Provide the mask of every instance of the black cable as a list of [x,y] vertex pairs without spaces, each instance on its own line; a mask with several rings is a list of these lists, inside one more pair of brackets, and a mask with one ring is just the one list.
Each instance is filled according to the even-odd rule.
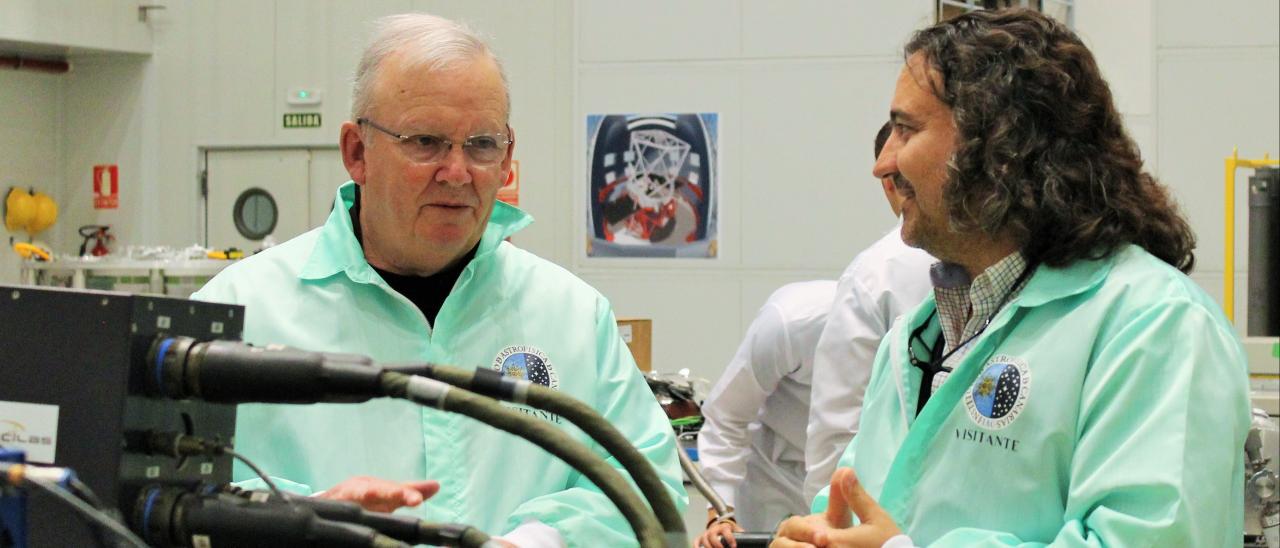
[[[153,375],[147,375],[149,393],[172,398],[198,398],[205,401],[225,403],[285,403],[358,402],[381,396],[397,397],[463,414],[522,437],[565,461],[585,475],[617,505],[645,546],[663,546],[671,542],[663,539],[664,531],[656,516],[622,474],[589,449],[560,430],[506,408],[491,399],[460,389],[455,397],[447,397],[436,388],[427,385],[449,386],[439,381],[387,371],[364,356],[309,352],[286,349],[257,349],[251,346],[228,341],[201,343],[182,337],[162,338],[154,342],[148,356],[148,363],[154,363]],[[679,537],[677,544],[684,544],[683,523],[673,526],[672,538]]]
[[309,507],[276,501],[268,503],[219,492],[196,493],[186,487],[151,485],[141,494],[135,502],[133,526],[157,547],[187,547],[198,536],[207,537],[209,546],[233,546],[275,548],[323,546],[358,548],[409,548],[408,544],[392,538],[362,524],[330,520],[321,517]]
[[[502,376],[490,370],[460,368],[435,364],[412,367],[409,371],[494,398],[526,404],[534,408],[560,415],[579,428],[617,460],[633,479],[669,536],[668,543],[682,545],[687,542],[684,520],[652,463],[615,427],[593,408],[584,403],[544,386],[525,380],[518,380]],[[677,442],[676,451],[683,454]]]
[[261,478],[273,494],[282,500],[287,502],[292,503],[291,499],[285,496],[284,494],[266,474],[255,464],[246,457],[235,451],[228,445],[220,445],[216,448],[221,452],[227,454],[240,461],[250,468],[260,478]]
[[[29,480],[37,478],[46,480],[56,485],[65,486],[65,489],[94,508],[103,512],[111,519],[119,519],[118,513],[112,508],[105,506],[92,490],[77,477],[70,469],[53,467],[36,466],[19,463],[15,464],[0,464],[0,476],[9,476],[7,482],[17,482],[16,487],[25,479]],[[85,523],[96,545],[103,548],[107,547],[108,531],[104,530],[97,522],[87,521]],[[0,539],[0,546],[9,546],[2,543],[3,539]]]
[[[415,545],[422,544],[471,548],[482,548],[493,545],[488,535],[472,526],[454,523],[436,523],[426,521],[407,515],[368,511],[354,502],[286,494],[291,503],[308,507],[321,518],[367,526],[389,537]],[[223,487],[224,492],[262,503],[280,503],[278,497],[265,491],[251,491],[228,485]]]
[[[118,519],[118,516],[114,515],[111,510],[102,503],[99,497],[84,483],[72,474],[67,481],[67,488],[71,493],[95,508],[104,511]],[[97,545],[101,547],[108,547],[106,531],[95,523],[89,521],[88,525]]]
[[234,450],[233,446],[197,436],[168,431],[149,431],[126,432],[126,448],[150,455],[163,455],[178,459],[189,457],[228,455],[248,466],[265,484],[272,493],[282,500],[289,500],[265,472],[248,458]]
[[84,483],[73,475],[68,482],[68,490],[75,495],[97,509],[105,509],[105,506],[92,490]]
[[[479,547],[489,541],[489,536],[473,527],[457,524],[436,524],[405,516],[368,512],[356,504],[337,500],[317,499],[284,493],[275,486],[270,478],[260,467],[228,445],[215,442],[197,436],[166,432],[149,431],[133,438],[141,443],[137,448],[149,454],[164,454],[175,458],[226,454],[246,464],[270,489],[270,495],[259,502],[275,501],[290,505],[305,505],[311,507],[322,518],[369,526],[391,538],[415,544],[437,544],[468,547]],[[254,493],[229,484],[222,489],[229,494],[248,497]],[[412,530],[411,535],[404,530]]]
[[538,420],[506,408],[493,399],[429,378],[384,371],[381,377],[383,392],[386,396],[410,400],[419,404],[465,415],[498,429],[520,436],[561,459],[580,472],[599,488],[618,508],[630,525],[642,548],[663,548],[669,544],[663,536],[664,532],[655,515],[621,474],[584,445],[558,429]]
[[100,510],[94,508],[84,501],[72,495],[54,483],[43,480],[28,477],[24,479],[24,485],[32,485],[53,496],[62,502],[70,506],[90,522],[111,531],[131,545],[140,548],[148,548],[145,543],[123,525],[108,516]]

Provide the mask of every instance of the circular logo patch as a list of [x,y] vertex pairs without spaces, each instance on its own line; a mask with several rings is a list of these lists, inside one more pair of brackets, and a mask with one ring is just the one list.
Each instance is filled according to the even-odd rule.
[[558,389],[558,377],[553,365],[545,352],[535,347],[527,345],[513,345],[505,348],[496,355],[492,368],[503,376],[530,381],[554,389]]
[[991,359],[965,395],[965,405],[971,419],[978,425],[986,429],[997,430],[1005,428],[1015,420],[1025,407],[1029,394],[1031,376],[1025,360],[1009,356],[999,355]]

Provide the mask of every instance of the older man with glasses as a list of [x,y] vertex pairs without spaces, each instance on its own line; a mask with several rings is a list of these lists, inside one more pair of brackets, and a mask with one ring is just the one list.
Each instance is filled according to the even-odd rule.
[[[651,461],[681,508],[685,503],[672,430],[618,334],[609,302],[599,293],[561,268],[504,241],[533,221],[526,213],[495,201],[497,190],[510,177],[514,135],[509,125],[510,101],[501,65],[488,46],[459,24],[427,14],[384,17],[357,68],[351,121],[342,124],[340,146],[351,181],[338,189],[334,210],[325,225],[226,269],[194,296],[201,299],[246,304],[245,339],[256,344],[278,343],[312,350],[360,353],[385,362],[431,362],[483,367],[543,384],[586,402],[608,419]],[[472,420],[399,401],[377,400],[357,405],[243,405],[239,411],[236,446],[296,491],[358,502],[369,509],[387,511],[405,507],[426,520],[469,523],[518,546],[624,546],[636,543],[624,518],[598,489],[564,463],[522,440]],[[590,440],[558,416],[516,407],[590,445]],[[249,479],[248,470],[237,469],[237,479]]]

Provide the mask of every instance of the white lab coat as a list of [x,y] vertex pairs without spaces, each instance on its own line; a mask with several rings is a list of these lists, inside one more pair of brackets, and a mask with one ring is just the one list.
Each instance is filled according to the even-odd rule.
[[918,305],[932,290],[928,269],[937,260],[921,250],[909,247],[901,240],[901,222],[894,229],[856,256],[840,277],[827,322],[816,346],[805,451],[806,472],[803,495],[805,500],[812,500],[819,490],[828,485],[838,459],[855,434],[861,411],[863,396],[880,342],[896,318]]
[[735,511],[737,521],[748,531],[771,531],[786,515],[807,513],[808,501],[800,492],[804,476],[804,436],[808,413],[811,371],[815,348],[837,288],[835,280],[792,283],[781,287],[771,295],[752,322],[736,354],[702,406],[705,423],[698,436],[700,464],[709,483]]

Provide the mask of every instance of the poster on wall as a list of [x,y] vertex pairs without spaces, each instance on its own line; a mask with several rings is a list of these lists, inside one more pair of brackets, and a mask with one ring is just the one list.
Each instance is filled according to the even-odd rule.
[[695,258],[715,258],[717,253],[717,177],[718,113],[665,113],[661,114],[595,114],[587,116],[588,190],[588,224],[587,257]]

